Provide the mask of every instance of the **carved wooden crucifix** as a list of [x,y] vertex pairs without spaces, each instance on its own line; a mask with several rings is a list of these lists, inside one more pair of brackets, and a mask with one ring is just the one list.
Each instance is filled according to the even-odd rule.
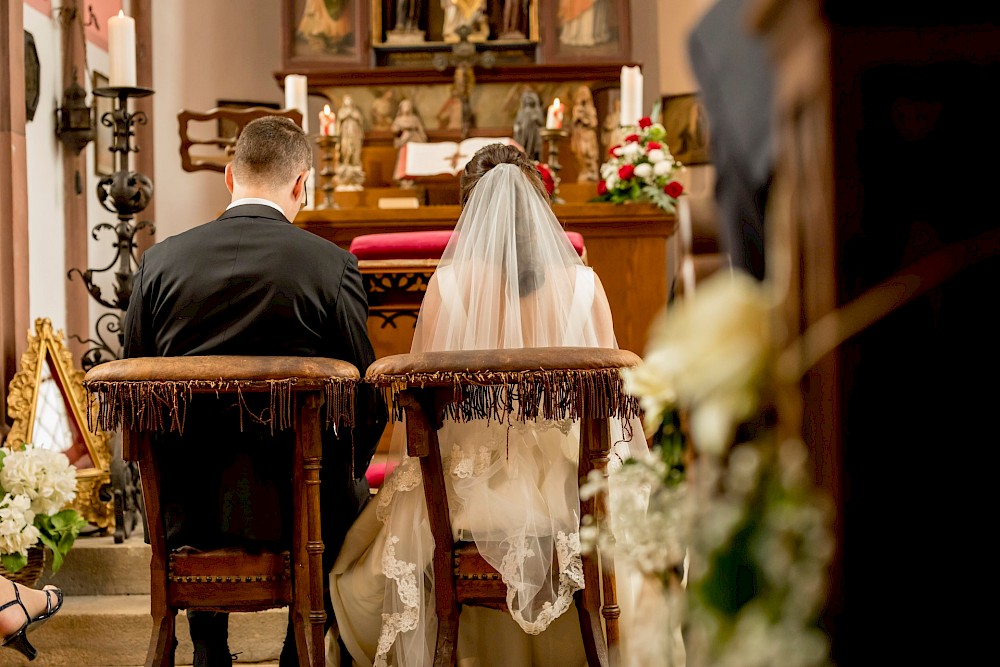
[[472,29],[467,22],[456,29],[459,39],[452,47],[451,52],[447,54],[441,53],[435,54],[433,61],[435,67],[439,72],[451,67],[455,68],[452,87],[454,96],[461,100],[462,112],[461,137],[463,140],[469,136],[469,131],[474,122],[471,104],[471,96],[475,81],[473,68],[477,65],[486,68],[492,68],[496,61],[496,54],[488,49],[478,53],[475,44],[467,40]]

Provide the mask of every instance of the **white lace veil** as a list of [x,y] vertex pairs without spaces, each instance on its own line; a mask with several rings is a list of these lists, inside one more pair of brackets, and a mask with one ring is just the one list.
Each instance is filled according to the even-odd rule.
[[[488,170],[475,185],[425,295],[411,347],[412,352],[558,346],[616,347],[610,308],[601,283],[576,252],[553,213],[543,189],[517,165],[503,162]],[[583,586],[579,544],[579,509],[577,468],[579,424],[567,421],[445,423],[439,434],[455,539],[474,540],[486,560],[500,571],[508,587],[508,606],[513,619],[528,633],[538,634],[572,605],[572,594]],[[378,496],[378,512],[388,528],[382,566],[388,578],[379,651],[389,651],[389,664],[431,664],[435,624],[430,562],[433,551],[416,461],[404,460]],[[641,427],[636,419],[628,427],[613,421],[613,462],[647,451]],[[395,426],[394,449],[402,446],[402,426]]]
[[592,298],[597,311],[577,311],[577,321],[570,321],[575,294],[579,300],[593,296],[593,290],[575,291],[576,280],[586,272],[585,280],[594,283],[547,202],[517,165],[502,163],[489,170],[474,187],[430,285],[416,327],[412,351],[426,351],[512,348],[569,345],[594,346],[614,346],[614,336],[606,297]]

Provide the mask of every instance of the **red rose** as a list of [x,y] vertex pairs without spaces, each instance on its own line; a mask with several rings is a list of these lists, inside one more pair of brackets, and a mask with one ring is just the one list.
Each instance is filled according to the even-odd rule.
[[621,146],[620,144],[613,146],[608,151],[610,157],[616,157],[615,154],[615,150],[616,150],[622,147]]
[[623,180],[627,180],[633,177],[634,173],[634,166],[631,164],[627,164],[620,167],[618,173],[619,178]]
[[597,183],[597,189],[598,195],[603,195],[607,194],[608,190],[607,186],[606,181],[602,180]]
[[640,138],[638,134],[630,134],[625,137],[624,140],[627,143],[635,142],[639,142]]
[[657,149],[662,149],[662,144],[655,141],[651,141],[646,144],[647,151],[651,151]]
[[536,164],[536,168],[542,179],[545,188],[549,196],[551,197],[555,188],[555,184],[553,175],[547,164],[543,163]]
[[664,187],[664,191],[669,197],[676,198],[682,194],[684,190],[683,185],[676,181],[672,181]]
[[653,123],[649,117],[642,117],[638,122],[638,126],[643,129],[650,127]]

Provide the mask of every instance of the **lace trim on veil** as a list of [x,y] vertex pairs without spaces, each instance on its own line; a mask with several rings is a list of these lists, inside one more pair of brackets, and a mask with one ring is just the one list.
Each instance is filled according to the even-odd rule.
[[[374,667],[387,667],[387,656],[398,635],[402,632],[417,629],[419,618],[419,592],[416,575],[416,563],[396,559],[396,545],[400,540],[399,536],[389,535],[384,546],[382,558],[382,569],[385,576],[395,582],[396,593],[403,606],[402,612],[382,613],[382,624],[374,662]],[[377,495],[376,517],[388,528],[393,498],[399,492],[412,491],[421,483],[421,472],[414,459],[406,458],[386,481],[385,485]]]
[[584,581],[579,533],[559,531],[556,536],[556,549],[559,568],[559,581],[556,601],[545,601],[534,621],[528,621],[520,611],[516,611],[515,600],[518,591],[511,582],[515,581],[525,562],[536,554],[528,548],[524,537],[513,544],[502,560],[500,573],[507,586],[507,605],[513,619],[527,634],[538,635],[548,628],[550,624],[568,609],[575,592],[584,588]]

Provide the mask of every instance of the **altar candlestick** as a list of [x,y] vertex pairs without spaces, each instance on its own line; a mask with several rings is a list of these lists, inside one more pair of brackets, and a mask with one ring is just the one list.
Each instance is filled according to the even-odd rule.
[[304,132],[308,133],[308,124],[307,77],[303,75],[290,74],[285,77],[285,108],[298,110],[302,115],[302,128]]
[[337,134],[336,119],[336,115],[333,113],[329,104],[327,104],[319,114],[320,128],[320,134],[323,136],[331,136]]
[[545,129],[562,129],[565,105],[556,97],[548,109]]
[[109,85],[113,87],[133,87],[137,86],[136,63],[136,43],[135,22],[133,18],[125,15],[121,9],[118,15],[108,18],[108,34],[110,70]]

